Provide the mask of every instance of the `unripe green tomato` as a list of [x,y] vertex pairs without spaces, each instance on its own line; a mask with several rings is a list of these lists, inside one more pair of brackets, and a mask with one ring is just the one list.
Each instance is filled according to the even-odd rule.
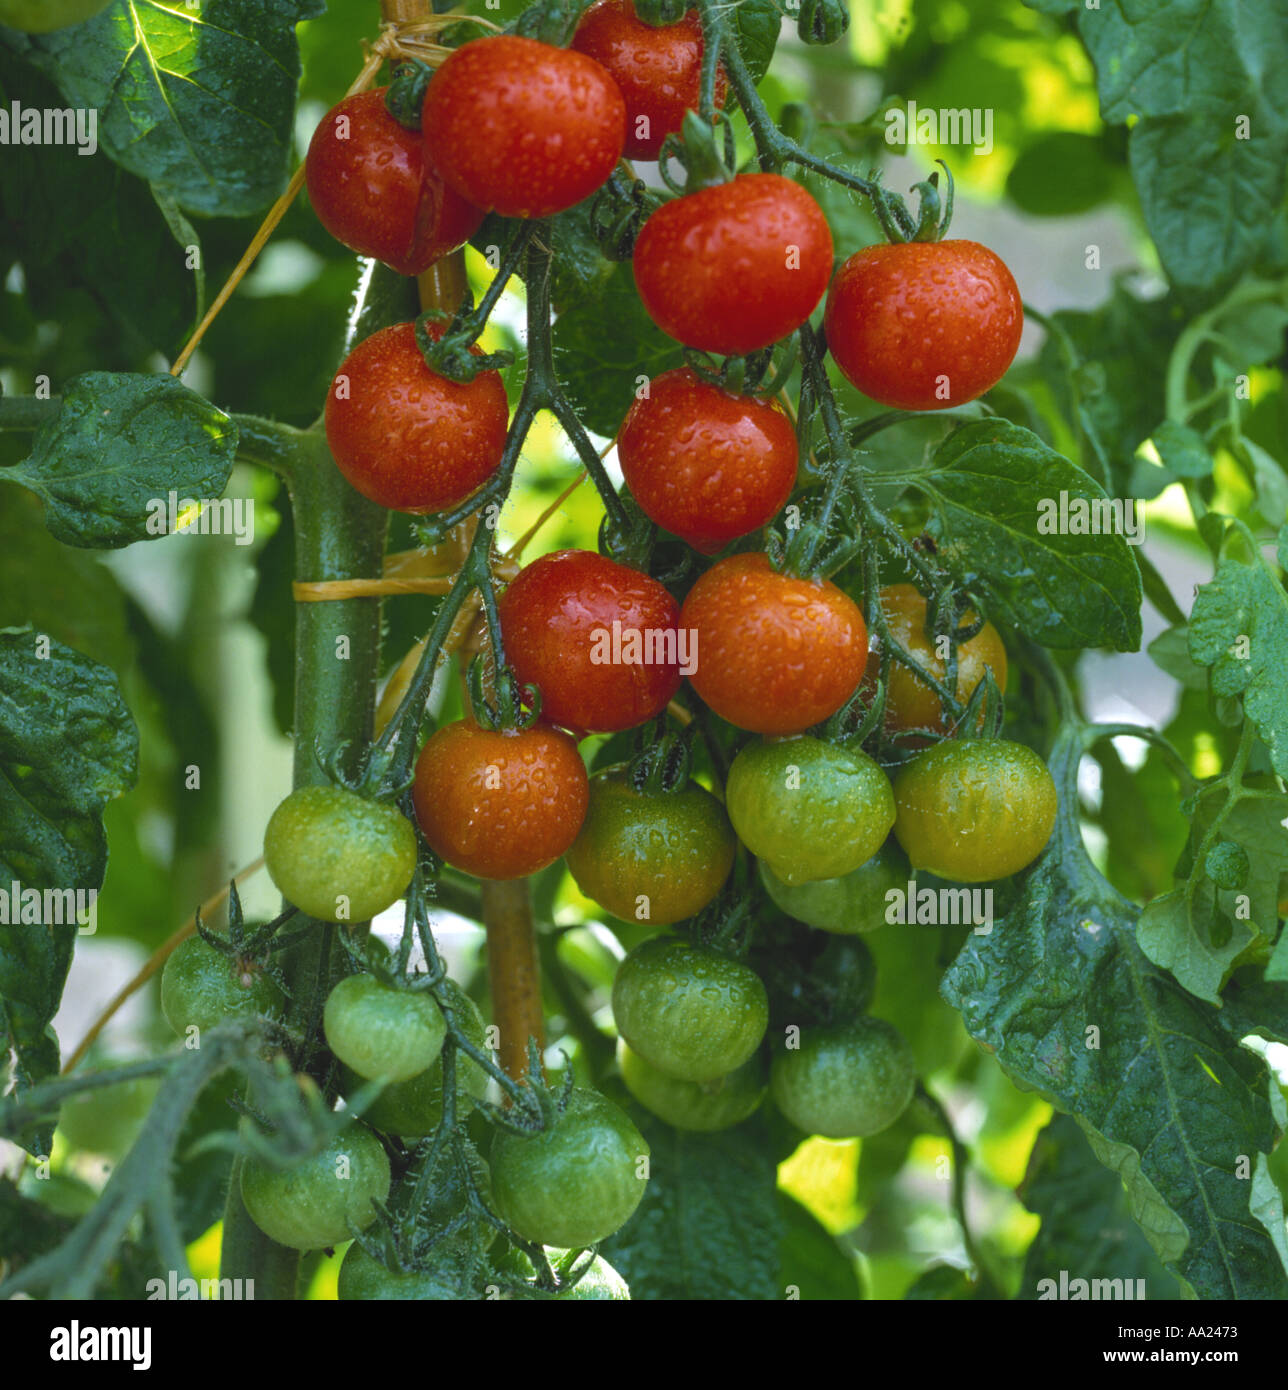
[[382,1078],[394,1082],[405,1081],[426,1071],[438,1059],[447,1030],[439,1008],[430,994],[385,986],[372,975],[356,974],[341,980],[328,995],[322,1021],[327,1042],[339,1061],[366,1079]]
[[468,1288],[470,1277],[471,1246],[469,1242],[449,1236],[437,1242],[430,1251],[430,1268],[403,1273],[391,1271],[380,1261],[369,1255],[357,1241],[353,1242],[341,1263],[337,1280],[337,1298],[342,1301],[459,1301]]
[[307,915],[321,921],[363,922],[391,906],[404,892],[412,879],[417,857],[416,836],[409,821],[392,805],[372,801],[339,786],[297,788],[274,811],[265,834],[264,855],[270,877],[286,899]]
[[242,962],[210,945],[199,936],[193,936],[180,943],[166,961],[161,975],[161,1010],[176,1034],[183,1036],[188,1028],[194,1026],[203,1032],[228,1017],[252,1013],[271,1015],[282,1013],[286,1000],[281,989],[258,965]]
[[495,1209],[511,1229],[526,1240],[570,1250],[590,1246],[614,1233],[631,1217],[642,1198],[647,1181],[641,1164],[651,1150],[626,1112],[597,1092],[574,1088],[563,1113],[543,1131],[528,1135],[497,1132],[489,1157]]
[[854,935],[869,932],[886,924],[886,893],[892,889],[906,889],[910,874],[908,861],[896,841],[890,838],[867,862],[842,877],[819,879],[791,886],[778,878],[764,859],[758,861],[761,880],[774,903],[791,918],[816,928],[841,935]]
[[746,965],[678,938],[663,937],[647,941],[630,953],[620,965],[612,990],[612,1009],[619,1033],[644,1060],[672,1077],[693,1082],[713,1081],[737,1069],[754,1054],[768,1025],[768,1000],[762,980]]
[[357,1123],[338,1135],[324,1151],[288,1170],[280,1171],[249,1157],[244,1161],[241,1177],[241,1195],[247,1211],[259,1229],[277,1243],[298,1250],[315,1250],[338,1244],[352,1237],[354,1227],[362,1231],[376,1218],[373,1200],[387,1200],[392,1175],[386,1151],[376,1135]]
[[0,0],[0,24],[31,34],[44,34],[85,22],[107,8],[112,0]]
[[808,1133],[833,1138],[869,1137],[891,1126],[908,1105],[915,1089],[915,1067],[912,1052],[905,1038],[888,1022],[863,1015],[843,1025],[802,1029],[798,1048],[778,1050],[771,1068],[771,1092],[780,1110],[794,1125]]
[[895,806],[890,784],[878,764],[860,750],[829,744],[806,734],[791,738],[755,741],[735,757],[726,784],[726,808],[740,840],[788,885],[844,876],[862,865],[878,851],[894,824]]
[[[442,1119],[442,1062],[440,1056],[427,1070],[407,1080],[386,1085],[380,1095],[364,1112],[362,1121],[378,1131],[406,1140],[420,1139],[434,1132]],[[460,1025],[467,1038],[480,1050],[486,1051],[486,1027],[477,1005],[450,979],[446,983]],[[480,1100],[487,1091],[488,1075],[480,1065],[458,1050],[456,1056],[458,1115],[471,1100]],[[365,1081],[346,1067],[342,1069],[342,1093],[350,1097]]]
[[657,1070],[632,1050],[624,1040],[618,1039],[617,1057],[624,1083],[634,1098],[654,1115],[678,1129],[701,1132],[712,1132],[729,1128],[748,1118],[760,1105],[766,1090],[766,1070],[761,1059],[755,1056],[728,1076],[704,1083],[680,1080]]
[[976,883],[1005,878],[1022,870],[1041,854],[1050,839],[1059,803],[1054,782],[1042,759],[1029,747],[1004,739],[946,740],[918,754],[900,770],[895,779],[896,835],[913,866],[950,881]]
[[590,803],[580,833],[566,855],[567,865],[582,892],[621,919],[666,926],[694,915],[714,898],[732,869],[737,842],[723,807],[713,795],[694,783],[674,792],[638,791],[632,786],[626,766],[617,766],[597,772],[590,780]]

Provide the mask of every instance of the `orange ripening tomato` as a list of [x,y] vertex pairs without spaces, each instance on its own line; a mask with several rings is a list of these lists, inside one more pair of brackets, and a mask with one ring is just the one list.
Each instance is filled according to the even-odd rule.
[[697,671],[690,677],[694,689],[716,714],[740,728],[760,734],[797,734],[831,716],[853,695],[863,675],[867,657],[867,630],[859,607],[831,581],[805,579],[775,572],[763,553],[747,553],[720,560],[693,586],[681,610],[681,625],[695,634]]
[[415,771],[413,799],[417,820],[430,848],[450,865],[480,878],[503,880],[534,874],[559,858],[575,840],[585,817],[589,795],[587,770],[571,737],[544,724],[521,730],[485,730],[471,720],[460,720],[441,727],[422,748]]

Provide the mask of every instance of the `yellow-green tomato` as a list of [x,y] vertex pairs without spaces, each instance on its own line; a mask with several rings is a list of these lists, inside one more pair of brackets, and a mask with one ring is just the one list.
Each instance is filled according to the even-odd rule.
[[737,841],[723,807],[713,795],[694,783],[672,792],[635,789],[625,765],[598,771],[590,780],[589,807],[579,835],[566,856],[568,866],[581,891],[619,918],[667,926],[696,914],[714,898],[732,869]]
[[[407,1080],[388,1084],[364,1112],[362,1120],[376,1130],[406,1140],[420,1139],[434,1132],[441,1121],[443,1072],[441,1056],[427,1070]],[[478,1063],[458,1049],[455,1056],[458,1114],[462,1113],[472,1101],[480,1100],[487,1091],[488,1075]],[[446,987],[459,1024],[467,1039],[481,1051],[486,1051],[486,1027],[477,1005],[450,979]],[[350,1097],[365,1081],[349,1068],[342,1068],[342,1093]]]
[[619,968],[612,991],[612,1009],[619,1033],[645,1061],[672,1077],[693,1082],[713,1081],[737,1069],[753,1055],[763,1038],[768,1021],[768,1000],[763,982],[747,965],[684,940],[666,937],[649,940],[629,953]]
[[627,1113],[595,1091],[576,1089],[570,1091],[564,1111],[542,1132],[524,1135],[498,1131],[489,1156],[494,1207],[510,1228],[526,1240],[569,1250],[591,1246],[621,1228],[634,1212],[645,1191],[649,1146]]
[[891,889],[906,890],[910,874],[908,862],[897,842],[891,838],[867,862],[842,877],[819,879],[796,885],[784,884],[763,859],[758,861],[761,880],[774,903],[791,918],[816,928],[841,935],[854,935],[869,932],[886,924],[887,894]]
[[634,1052],[624,1040],[619,1039],[617,1056],[624,1083],[634,1098],[650,1112],[677,1129],[702,1132],[712,1132],[729,1128],[748,1118],[760,1105],[766,1090],[766,1069],[760,1057],[754,1057],[728,1076],[701,1083],[677,1079],[658,1070]]
[[900,770],[894,783],[897,808],[895,834],[913,866],[950,881],[973,883],[1000,879],[1021,871],[1036,859],[1050,839],[1059,805],[1054,781],[1042,759],[1027,746],[1007,740],[972,739],[944,741],[917,755]]
[[735,830],[742,842],[786,884],[795,885],[819,879],[840,877],[861,866],[877,852],[894,825],[895,809],[890,783],[877,763],[863,752],[802,735],[795,738],[757,741],[745,747],[733,761],[726,784],[726,806]]
[[264,856],[271,879],[286,899],[307,915],[322,921],[357,922],[369,919],[398,901],[411,881],[417,858],[416,836],[410,823],[393,805],[372,801],[342,787],[304,787],[290,793],[274,812],[265,833]]
[[163,1013],[175,1032],[183,1037],[190,1026],[205,1031],[228,1017],[253,1013],[273,1015],[284,1010],[285,998],[282,990],[258,962],[240,959],[234,954],[217,949],[199,936],[193,936],[180,943],[166,961],[161,978],[161,1005]]
[[245,1160],[241,1176],[241,1195],[247,1211],[257,1226],[276,1243],[298,1250],[314,1250],[336,1245],[369,1226],[377,1214],[372,1200],[387,1200],[392,1176],[389,1161],[381,1141],[364,1126],[354,1124],[341,1133],[320,1153],[283,1172],[252,1158]]
[[891,1126],[908,1105],[915,1089],[915,1064],[908,1042],[893,1026],[882,1020],[861,1016],[843,1025],[801,1029],[797,1047],[783,1047],[775,1056],[771,1072],[771,1089],[776,1105],[791,1122],[807,1133],[834,1138],[869,1137]]
[[322,1020],[328,1045],[339,1060],[363,1078],[405,1081],[426,1071],[438,1058],[447,1032],[443,1017],[433,998],[427,993],[389,987],[370,975],[357,973],[340,981],[327,997]]

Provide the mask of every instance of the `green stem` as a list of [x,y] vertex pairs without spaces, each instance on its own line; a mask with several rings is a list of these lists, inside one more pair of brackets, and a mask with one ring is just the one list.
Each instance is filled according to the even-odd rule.
[[232,417],[238,428],[239,433],[237,461],[262,466],[288,479],[299,465],[302,448],[302,432],[287,424],[252,415],[234,414]]
[[[338,753],[341,766],[351,773],[371,737],[380,647],[380,601],[363,598],[296,604],[294,786],[318,785],[327,780],[318,756]],[[289,474],[296,540],[295,575],[298,580],[318,582],[380,575],[389,514],[351,489],[333,462],[320,428],[299,433]],[[253,1225],[241,1201],[236,1162],[225,1208],[221,1276],[254,1279],[258,1298],[296,1298],[299,1275],[299,1254],[276,1245]],[[313,1035],[335,932],[320,927],[281,955],[281,964],[293,994],[289,1027],[306,1040]],[[413,319],[417,311],[415,282],[379,267],[364,278],[361,302],[350,323],[349,343],[388,325]]]

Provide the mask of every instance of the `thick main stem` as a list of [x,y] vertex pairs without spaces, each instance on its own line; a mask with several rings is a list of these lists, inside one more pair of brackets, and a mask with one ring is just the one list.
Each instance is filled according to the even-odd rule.
[[516,1081],[526,1078],[528,1070],[528,1039],[535,1038],[539,1048],[544,1047],[544,1023],[541,998],[540,973],[528,882],[526,878],[504,881],[484,881],[482,888],[483,915],[487,931],[488,962],[494,1021],[498,1029],[501,1067]]

